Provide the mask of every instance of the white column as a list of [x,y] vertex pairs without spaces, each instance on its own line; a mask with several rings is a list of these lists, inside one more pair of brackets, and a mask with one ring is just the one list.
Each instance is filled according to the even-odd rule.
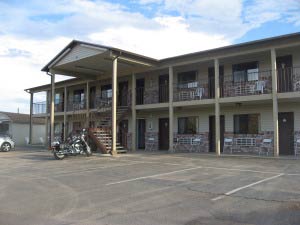
[[55,91],[55,74],[52,74],[51,77],[51,97],[50,114],[50,134],[51,132],[50,137],[50,146],[51,144],[54,140],[54,107]]
[[48,115],[46,115],[45,120],[45,146],[48,147],[49,147],[49,138],[48,140],[49,136],[49,124],[48,120],[49,122]]
[[276,58],[276,53],[275,49],[271,49],[271,59],[272,77],[272,91],[273,109],[273,118],[274,136],[274,155],[275,157],[279,156],[279,137],[278,118],[278,108],[277,89],[277,77]]
[[86,88],[86,128],[90,127],[89,126],[89,119],[90,121],[89,115],[90,113],[90,109],[89,104],[90,106],[89,99],[90,101],[89,93],[90,95],[89,88],[89,81],[87,81]]
[[136,77],[134,73],[132,75],[132,88],[131,99],[132,117],[132,125],[131,129],[132,131],[132,151],[135,151],[136,149],[136,108],[135,110],[136,102]]
[[29,143],[32,144],[33,142],[33,94],[35,93],[30,93],[30,120],[29,135]]
[[64,131],[63,129],[64,135],[64,141],[66,141],[67,137],[67,88],[65,85],[64,90]]
[[116,147],[117,128],[117,114],[116,116],[117,110],[117,59],[116,57],[113,61],[113,65],[112,82],[112,146],[111,144],[112,155],[113,155],[117,154]]
[[173,131],[174,127],[173,126],[174,120],[174,116],[173,99],[173,68],[171,65],[169,68],[169,151],[172,152],[173,150],[173,146],[174,138]]
[[220,96],[219,79],[219,60],[217,59],[214,60],[215,79],[215,141],[216,155],[219,156],[220,154],[220,107],[219,100]]

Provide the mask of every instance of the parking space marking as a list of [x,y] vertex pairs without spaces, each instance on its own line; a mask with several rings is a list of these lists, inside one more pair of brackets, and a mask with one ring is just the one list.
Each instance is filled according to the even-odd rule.
[[267,178],[264,179],[247,185],[237,188],[225,193],[222,195],[212,199],[210,200],[215,201],[220,200],[237,192],[250,187],[254,186],[258,184],[262,184],[261,183],[275,179],[284,175],[282,172],[281,174],[280,174]]
[[170,172],[157,174],[153,175],[146,176],[140,177],[124,180],[119,181],[117,182],[107,183],[106,186],[119,184],[124,183],[126,183],[139,180],[144,180],[142,179],[157,177],[167,175],[183,172],[187,171],[194,170],[202,168],[201,166],[197,167],[189,168],[186,169],[178,170]]
[[264,171],[256,170],[242,169],[234,168],[220,167],[216,167],[202,166],[202,168],[207,169],[225,170],[232,171],[247,172],[259,173],[266,174],[283,174],[277,171]]

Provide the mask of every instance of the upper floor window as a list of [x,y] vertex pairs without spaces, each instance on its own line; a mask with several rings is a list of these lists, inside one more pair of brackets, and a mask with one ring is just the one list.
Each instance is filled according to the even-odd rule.
[[241,115],[234,115],[234,133],[237,134],[258,134],[259,132],[259,114],[243,114]]
[[182,117],[178,118],[178,134],[196,134],[197,132],[197,130],[198,118],[194,116],[192,117]]
[[110,84],[106,85],[101,86],[101,97],[104,98],[112,98],[112,85]]
[[187,71],[189,72],[184,72],[178,73],[178,84],[180,88],[193,88],[199,86],[196,84],[198,84],[196,80],[197,80],[197,71]]
[[256,60],[255,62],[251,62],[238,64],[234,64],[232,67],[233,73],[233,81],[236,82],[242,82],[253,81],[257,81],[258,79],[258,74],[259,70],[258,67],[258,63]]

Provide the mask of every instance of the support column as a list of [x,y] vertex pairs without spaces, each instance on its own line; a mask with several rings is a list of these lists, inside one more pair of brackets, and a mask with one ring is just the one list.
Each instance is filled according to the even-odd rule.
[[55,74],[51,74],[51,96],[50,113],[50,133],[51,131],[50,138],[50,146],[51,148],[51,144],[54,140],[54,107],[55,91]]
[[135,109],[136,103],[136,77],[134,73],[132,75],[132,88],[131,99],[132,117],[132,128],[131,126],[132,134],[132,151],[135,151],[136,149],[136,107]]
[[45,129],[45,147],[49,147],[49,138],[48,140],[49,136],[49,122],[48,115],[46,115],[45,120],[45,126],[46,124]]
[[219,61],[218,59],[214,59],[215,80],[215,141],[216,155],[219,156],[220,156],[220,107],[219,100],[220,96],[219,79]]
[[29,135],[29,144],[32,144],[33,142],[33,94],[35,93],[30,93],[30,120]]
[[171,65],[169,68],[169,151],[172,152],[173,152],[173,145],[174,139],[173,130],[174,116],[173,99],[173,68]]
[[116,58],[114,59],[113,60],[113,64],[112,83],[112,125],[112,141],[111,150],[112,155],[116,155],[117,154],[116,147],[117,128],[117,89],[117,63],[118,59]]
[[67,88],[65,85],[64,90],[64,131],[63,129],[64,135],[64,141],[66,141],[67,137]]
[[277,89],[277,77],[276,58],[276,53],[275,49],[271,49],[271,59],[272,77],[272,91],[273,109],[273,118],[274,136],[274,155],[275,157],[279,156],[279,137],[278,118],[278,108]]
[[90,127],[89,126],[90,117],[89,119],[90,112],[90,106],[89,99],[90,101],[89,93],[90,95],[89,88],[89,81],[87,81],[86,88],[86,128]]

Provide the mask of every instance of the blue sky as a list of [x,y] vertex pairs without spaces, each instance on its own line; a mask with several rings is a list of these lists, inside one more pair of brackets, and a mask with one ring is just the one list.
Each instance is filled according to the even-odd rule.
[[22,91],[26,88],[49,83],[49,77],[39,70],[66,45],[73,39],[77,39],[90,42],[118,47],[156,58],[161,58],[254,40],[300,31],[300,0],[208,0],[116,0],[112,1],[100,0],[53,0],[49,1],[37,0],[0,0],[0,63],[3,74],[0,78],[1,84],[9,83],[0,89],[0,111],[16,111],[19,107],[21,112],[29,112],[29,95]]

